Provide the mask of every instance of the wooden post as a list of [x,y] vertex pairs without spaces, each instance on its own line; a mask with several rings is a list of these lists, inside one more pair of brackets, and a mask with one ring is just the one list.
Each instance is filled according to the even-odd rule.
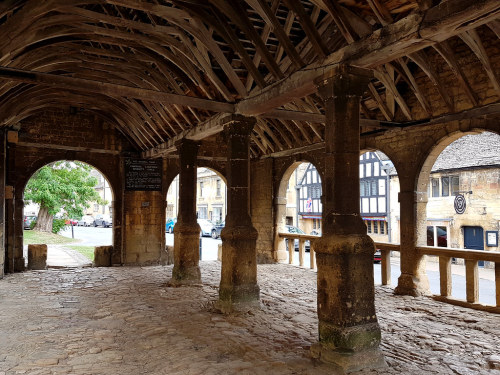
[[391,272],[390,255],[390,251],[388,250],[381,250],[381,273],[382,285],[390,285],[391,283]]
[[472,303],[477,303],[479,298],[479,289],[478,266],[478,260],[473,260],[465,259],[466,273],[466,296],[467,302]]
[[289,260],[289,264],[293,264],[294,252],[294,239],[291,239],[289,238],[284,241],[288,240],[288,246]]
[[310,269],[315,269],[316,266],[315,261],[315,252],[312,246],[312,242],[310,248]]
[[451,296],[452,292],[451,266],[451,257],[445,256],[439,256],[439,261],[440,283],[440,292],[441,296],[447,297]]
[[303,239],[299,239],[299,264],[302,268],[304,265],[305,247],[305,240]]
[[495,262],[495,275],[496,295],[496,306],[499,307],[500,307],[500,262]]

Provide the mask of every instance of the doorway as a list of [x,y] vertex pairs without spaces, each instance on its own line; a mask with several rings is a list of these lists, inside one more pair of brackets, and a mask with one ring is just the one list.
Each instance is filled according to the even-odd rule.
[[[464,226],[464,249],[480,250],[484,250],[484,235],[482,227],[474,226]],[[478,264],[480,267],[484,267],[484,261],[479,261]]]

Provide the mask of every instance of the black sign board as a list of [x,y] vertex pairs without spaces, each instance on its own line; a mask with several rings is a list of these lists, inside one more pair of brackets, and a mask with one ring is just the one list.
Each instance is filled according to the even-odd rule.
[[149,160],[143,159],[125,159],[125,190],[130,191],[161,191],[162,185],[162,160],[160,159]]

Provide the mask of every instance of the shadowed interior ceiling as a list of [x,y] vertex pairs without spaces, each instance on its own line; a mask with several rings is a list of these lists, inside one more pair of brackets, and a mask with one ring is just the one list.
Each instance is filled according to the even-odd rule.
[[[324,108],[312,82],[328,69],[342,63],[373,69],[375,75],[361,101],[360,133],[381,132],[395,127],[414,126],[424,123],[483,116],[494,116],[500,112],[500,2],[496,0],[428,0],[141,0],[7,0],[0,3],[0,124],[9,127],[44,110],[71,107],[94,113],[120,130],[145,157],[158,157],[174,151],[173,143],[180,138],[205,139],[222,130],[224,113],[258,117],[251,139],[251,157],[275,155],[322,143],[324,131]],[[470,64],[480,66],[479,73],[471,73]]]

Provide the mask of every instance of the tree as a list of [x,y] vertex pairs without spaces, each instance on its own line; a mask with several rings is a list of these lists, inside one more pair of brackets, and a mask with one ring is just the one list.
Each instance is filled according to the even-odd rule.
[[97,184],[98,180],[90,175],[92,167],[84,163],[79,162],[59,161],[45,166],[38,170],[29,181],[25,189],[24,200],[40,204],[40,209],[34,230],[48,232],[52,232],[52,224],[54,216],[62,210],[68,218],[78,218],[82,216],[85,208],[91,207],[89,202],[96,201],[100,204],[105,204],[94,188]]

